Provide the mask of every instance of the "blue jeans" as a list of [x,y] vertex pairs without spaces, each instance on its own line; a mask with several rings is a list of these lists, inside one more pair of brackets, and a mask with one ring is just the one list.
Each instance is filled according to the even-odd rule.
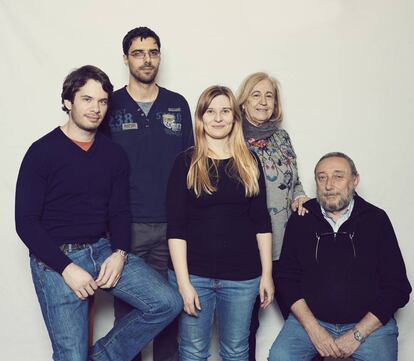
[[[179,351],[180,361],[196,361],[207,360],[210,355],[209,350],[211,340],[212,328],[215,312],[217,317],[218,325],[220,355],[224,361],[248,361],[248,345],[249,329],[252,309],[259,290],[260,277],[244,281],[235,281],[214,279],[190,275],[190,280],[198,294],[202,309],[198,313],[198,317],[191,316],[182,311],[179,321]],[[172,285],[178,288],[176,277],[174,271],[169,271],[169,279]]]
[[[283,327],[273,344],[270,351],[269,361],[306,361],[311,360],[318,353],[305,330],[298,320],[291,314],[290,314]],[[388,323],[379,328],[368,336],[365,342],[359,346],[352,356],[355,361],[397,361],[398,345],[397,341],[398,333],[398,328],[395,319],[392,318]],[[334,324],[321,321],[317,321],[335,338],[336,338],[350,330],[355,326],[355,323],[347,324]]]
[[[141,258],[150,266],[161,274],[164,278],[168,278],[168,269],[169,251],[166,236],[167,223],[131,223],[131,248],[130,252]],[[162,331],[153,339],[153,361],[178,361],[178,345],[177,341],[178,331],[178,319],[175,319]],[[132,307],[118,298],[114,298],[115,323],[122,318],[126,314],[131,311]],[[141,354],[138,354],[132,361],[142,361]]]
[[[89,360],[102,360],[121,361],[130,360],[182,310],[182,301],[179,295],[160,274],[145,264],[143,260],[133,255],[129,255],[120,279],[115,287],[107,290],[113,295],[120,298],[135,308],[124,317],[102,338],[96,342],[89,354]],[[53,360],[60,361],[84,361],[88,359],[88,319],[88,300],[80,300],[65,283],[62,276],[48,267],[32,255],[31,260],[32,277],[43,315],[53,347]],[[109,240],[102,239],[86,248],[66,253],[74,262],[91,274],[93,278],[97,278],[103,261],[112,254]]]

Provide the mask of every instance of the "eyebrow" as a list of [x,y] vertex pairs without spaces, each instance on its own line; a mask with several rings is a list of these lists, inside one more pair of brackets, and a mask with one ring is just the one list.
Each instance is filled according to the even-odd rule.
[[[93,99],[95,98],[89,95],[85,94],[86,95],[80,95],[81,98],[86,98]],[[98,101],[105,100],[109,100],[109,97],[108,96],[98,99]]]
[[[347,172],[340,170],[334,170],[333,173],[336,174],[344,174]],[[315,173],[317,174],[315,175],[326,174],[328,173],[325,171],[320,171]]]
[[157,48],[151,48],[149,49],[134,49],[129,52],[132,53],[137,52],[150,51],[159,51],[159,49]]
[[[254,90],[256,91],[252,91],[251,94],[260,93],[258,94],[263,94],[260,90]],[[270,91],[266,91],[264,94],[270,94],[274,95],[274,92]]]

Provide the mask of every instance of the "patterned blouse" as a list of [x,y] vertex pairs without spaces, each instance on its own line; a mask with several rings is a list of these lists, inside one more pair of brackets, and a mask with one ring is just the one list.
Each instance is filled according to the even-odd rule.
[[253,138],[247,140],[249,149],[253,150],[260,158],[264,172],[266,181],[267,199],[267,206],[272,222],[273,244],[272,256],[273,260],[279,260],[285,230],[288,219],[291,213],[291,204],[297,197],[306,195],[299,179],[297,167],[296,156],[288,134],[284,129],[278,128],[274,134],[266,139],[257,140]]

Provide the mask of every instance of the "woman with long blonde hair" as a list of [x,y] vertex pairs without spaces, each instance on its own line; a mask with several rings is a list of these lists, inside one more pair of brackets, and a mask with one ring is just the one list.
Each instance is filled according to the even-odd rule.
[[179,324],[180,344],[179,348],[180,360],[208,360],[211,335],[211,328],[215,313],[218,320],[218,329],[220,344],[220,355],[225,360],[248,361],[248,340],[251,312],[258,293],[265,307],[272,302],[274,293],[272,276],[271,241],[271,224],[266,205],[265,182],[259,160],[247,147],[243,137],[240,111],[231,90],[222,86],[212,86],[205,90],[199,98],[195,114],[195,127],[196,145],[178,156],[170,176],[167,194],[168,239],[171,257],[169,276],[170,282],[179,290],[184,302],[184,311],[181,315]]

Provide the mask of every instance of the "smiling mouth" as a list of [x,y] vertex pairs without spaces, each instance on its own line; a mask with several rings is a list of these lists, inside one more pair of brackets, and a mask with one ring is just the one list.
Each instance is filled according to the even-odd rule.
[[99,121],[100,117],[98,116],[96,116],[86,115],[86,118],[91,121]]

